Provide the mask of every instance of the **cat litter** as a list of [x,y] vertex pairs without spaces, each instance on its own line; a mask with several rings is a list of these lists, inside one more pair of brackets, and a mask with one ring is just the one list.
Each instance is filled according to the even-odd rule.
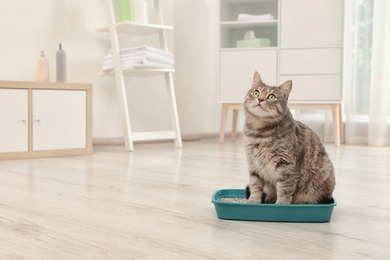
[[241,198],[234,197],[230,198],[220,198],[220,200],[218,201],[223,202],[238,203],[247,203],[247,199],[245,198]]
[[212,202],[214,205],[218,218],[222,219],[233,220],[261,221],[276,222],[329,222],[332,216],[333,210],[336,205],[336,201],[334,200],[329,204],[258,204],[246,203],[245,190],[243,189],[224,189],[215,191],[212,197]]

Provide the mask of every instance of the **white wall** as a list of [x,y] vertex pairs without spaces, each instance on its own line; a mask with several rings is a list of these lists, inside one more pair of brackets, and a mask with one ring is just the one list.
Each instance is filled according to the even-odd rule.
[[[107,34],[95,32],[97,28],[106,26],[108,21],[104,0],[41,0],[27,1],[1,0],[0,9],[0,30],[2,34],[0,45],[0,80],[34,81],[35,67],[41,49],[45,51],[51,67],[50,81],[55,81],[55,53],[59,42],[64,42],[68,61],[68,82],[93,83],[93,139],[107,139],[123,137],[114,78],[99,76],[103,56],[110,47]],[[201,0],[196,1],[186,0],[162,0],[166,23],[175,26],[174,32],[169,34],[169,44],[174,51],[176,60],[175,84],[180,122],[184,136],[196,136],[206,133],[217,133],[219,129],[220,105],[216,104],[217,94],[217,1]],[[132,127],[134,131],[151,130],[163,130],[170,127],[167,111],[163,77],[157,76],[145,80],[135,79],[128,79],[129,89],[129,99],[132,118]],[[123,45],[145,42],[150,45],[157,46],[157,36],[152,36],[145,39],[138,37],[121,38]]]
[[220,116],[220,105],[217,104],[218,64],[218,1],[202,0],[181,0],[175,2],[175,39],[176,75],[176,81],[180,119],[182,123],[183,133],[197,135],[195,134],[214,133],[219,132]]

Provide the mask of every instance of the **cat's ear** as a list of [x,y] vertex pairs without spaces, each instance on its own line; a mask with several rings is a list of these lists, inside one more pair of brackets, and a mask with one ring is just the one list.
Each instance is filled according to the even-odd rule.
[[292,89],[292,82],[293,81],[289,80],[285,82],[278,87],[284,92],[285,96],[287,100]]
[[256,88],[263,85],[263,83],[259,74],[256,70],[253,77],[253,79],[252,88]]

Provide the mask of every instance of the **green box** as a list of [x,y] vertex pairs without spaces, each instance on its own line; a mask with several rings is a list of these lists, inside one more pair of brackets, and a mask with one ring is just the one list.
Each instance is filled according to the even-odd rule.
[[265,47],[270,47],[270,39],[262,38],[255,38],[257,39],[239,40],[236,43],[236,47],[239,48],[248,48]]
[[215,191],[212,197],[212,202],[214,205],[218,218],[222,219],[233,220],[260,221],[279,222],[330,222],[333,210],[336,205],[336,201],[334,198],[330,204],[259,204],[230,202],[221,202],[219,198],[246,198],[245,189],[223,189]]

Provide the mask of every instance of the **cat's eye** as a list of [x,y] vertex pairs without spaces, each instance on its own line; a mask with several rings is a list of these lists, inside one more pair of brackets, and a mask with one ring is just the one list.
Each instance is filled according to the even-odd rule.
[[275,95],[273,94],[269,94],[267,97],[268,100],[272,101],[276,99]]
[[253,96],[255,97],[259,97],[260,95],[260,91],[258,90],[254,90],[252,93]]

